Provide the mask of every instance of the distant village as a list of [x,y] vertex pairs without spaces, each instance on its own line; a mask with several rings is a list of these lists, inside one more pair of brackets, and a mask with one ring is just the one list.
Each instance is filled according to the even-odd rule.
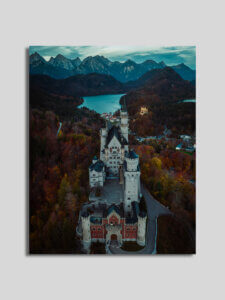
[[102,113],[101,116],[102,118],[113,123],[114,122],[119,122],[120,121],[119,116],[116,116],[110,113]]
[[[156,136],[150,136],[144,137],[136,136],[136,133],[130,131],[129,134],[135,136],[136,141],[140,143],[147,143],[151,141],[151,140],[155,140],[158,141],[163,139],[167,141],[171,141],[175,142],[175,149],[178,151],[186,151],[192,153],[195,151],[196,147],[195,136],[185,135],[180,135],[177,139],[170,137],[172,131],[165,127],[165,128],[162,135]],[[102,118],[115,124],[120,121],[118,116],[116,116],[110,113],[102,113],[101,116]],[[144,106],[143,105],[140,109],[139,113],[142,117],[144,114],[148,114],[148,108]]]

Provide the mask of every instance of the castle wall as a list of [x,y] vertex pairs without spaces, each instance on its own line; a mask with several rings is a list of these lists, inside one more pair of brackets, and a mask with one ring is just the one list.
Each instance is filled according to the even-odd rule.
[[94,171],[89,171],[89,181],[90,187],[100,186],[101,188],[104,184],[105,178],[105,172],[97,172],[93,170]]
[[119,167],[122,163],[122,157],[123,155],[120,142],[118,141],[116,137],[113,137],[108,146],[109,151],[108,156],[108,158],[105,163],[109,170],[112,174],[119,175]]
[[102,224],[95,224],[91,223],[90,230],[91,228],[91,240],[95,239],[99,240],[102,239],[106,239],[106,236],[108,232],[106,228],[106,225],[108,225],[112,223],[115,225],[121,225],[121,230],[119,231],[123,240],[137,240],[138,225],[137,223],[133,224],[125,224],[125,220],[126,219],[122,218],[119,220],[117,219],[116,221],[113,217],[108,220],[109,219],[104,219],[102,220]]
[[120,114],[120,118],[121,122],[120,126],[121,132],[124,137],[127,141],[128,143],[128,133],[129,129],[128,120],[128,115],[126,111],[121,111]]
[[128,240],[126,239],[136,240],[137,238],[137,225],[126,225],[125,228],[124,232],[123,239]]
[[83,245],[84,249],[89,250],[91,243],[91,238],[90,221],[90,216],[86,217],[81,217],[82,227],[83,243]]
[[126,213],[130,213],[132,210],[131,203],[134,201],[139,201],[139,188],[140,172],[124,172],[125,180],[124,200],[124,209]]
[[105,237],[104,226],[100,225],[91,225],[91,239],[105,239]]
[[138,216],[138,226],[137,239],[137,243],[142,246],[144,246],[146,241],[145,242],[146,232],[146,223],[147,217],[142,217]]

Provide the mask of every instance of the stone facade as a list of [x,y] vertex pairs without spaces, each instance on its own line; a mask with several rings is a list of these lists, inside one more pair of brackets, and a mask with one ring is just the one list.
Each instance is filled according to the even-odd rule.
[[104,163],[100,160],[98,160],[96,156],[95,156],[92,161],[92,163],[90,167],[89,168],[89,184],[91,188],[96,187],[101,187],[104,185],[106,173],[105,175],[105,168]]
[[137,210],[133,215],[133,217],[129,218],[124,215],[123,208],[118,206],[113,205],[104,211],[103,216],[99,217],[85,213],[81,217],[82,223],[82,227],[83,243],[85,248],[88,248],[92,242],[102,242],[109,243],[112,239],[113,235],[115,240],[117,240],[120,245],[122,245],[123,241],[137,241],[137,243],[141,245],[145,245],[146,214],[143,212],[139,212],[138,205],[133,203],[133,211]]

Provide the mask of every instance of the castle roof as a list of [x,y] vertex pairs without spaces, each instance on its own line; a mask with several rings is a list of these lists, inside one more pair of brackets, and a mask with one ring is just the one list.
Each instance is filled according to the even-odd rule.
[[114,136],[117,138],[121,145],[126,145],[128,144],[126,140],[121,134],[118,127],[114,126],[112,126],[109,131],[108,134],[106,142],[106,146],[108,146],[108,145]]
[[92,163],[90,167],[89,166],[90,171],[94,171],[93,170],[97,172],[102,172],[104,167],[104,165],[103,161],[99,160],[95,163]]
[[97,217],[93,216],[91,216],[90,221],[90,222],[94,224],[98,224],[101,225],[102,223],[102,218]]
[[122,216],[122,212],[120,208],[117,206],[113,204],[114,205],[111,205],[108,209],[107,214],[108,216],[111,212],[115,211],[119,216]]
[[83,213],[82,211],[82,217],[88,217],[89,215],[88,211],[84,211]]
[[125,153],[127,154],[125,154],[127,158],[131,159],[135,159],[139,157],[138,156],[133,149],[128,152]]
[[[146,216],[146,213],[142,211],[140,211],[139,204],[138,202],[134,201],[132,203],[131,201],[132,211],[132,216],[127,216],[125,217],[123,204],[121,203],[118,205],[113,204],[107,208],[105,205],[102,205],[101,209],[99,210],[97,214],[93,211],[90,218],[91,223],[96,224],[102,225],[102,218],[107,218],[112,212],[116,212],[121,218],[125,218],[125,223],[128,224],[134,224],[138,222],[138,216],[142,217],[142,218]],[[86,211],[81,215],[86,217],[90,214]],[[102,215],[100,217],[99,215],[99,211],[102,211]]]

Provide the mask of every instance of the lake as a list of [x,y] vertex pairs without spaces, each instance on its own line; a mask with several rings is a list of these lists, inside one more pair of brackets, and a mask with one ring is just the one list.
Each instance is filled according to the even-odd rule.
[[184,103],[187,102],[192,102],[196,103],[196,99],[187,99],[185,100],[179,101]]
[[113,113],[117,110],[121,108],[119,101],[122,96],[126,94],[115,94],[113,95],[103,95],[93,96],[81,97],[85,100],[84,101],[79,107],[79,108],[84,107],[86,107],[91,110],[95,110],[97,113],[101,114],[105,112],[108,113]]

